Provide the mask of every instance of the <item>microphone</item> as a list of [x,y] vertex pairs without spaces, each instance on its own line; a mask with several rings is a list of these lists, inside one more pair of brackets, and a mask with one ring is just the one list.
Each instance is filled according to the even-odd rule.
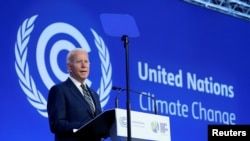
[[112,87],[113,90],[118,90],[118,93],[116,94],[115,101],[115,108],[118,108],[118,96],[121,92],[125,90],[126,89],[116,87]]
[[[158,114],[157,105],[156,104],[156,100],[153,96],[145,94],[146,93],[140,92],[133,90],[130,89],[129,91],[139,94],[145,96],[149,97],[154,100],[154,111],[156,115]],[[112,89],[114,90],[118,90],[118,92],[116,96],[115,103],[116,101],[116,108],[118,108],[118,96],[122,91],[127,90],[127,89],[119,87],[113,86]]]

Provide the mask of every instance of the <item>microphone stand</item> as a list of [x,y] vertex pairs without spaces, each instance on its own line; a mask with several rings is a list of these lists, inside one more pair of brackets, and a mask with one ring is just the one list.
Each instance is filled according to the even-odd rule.
[[[154,111],[155,115],[158,115],[157,105],[156,104],[156,100],[153,96],[149,96],[148,94],[140,92],[133,90],[130,89],[130,91],[144,96],[151,97],[149,98],[153,99],[154,103]],[[122,91],[125,89],[121,89]]]
[[[121,39],[124,43],[126,64],[126,89],[129,90],[130,90],[129,77],[129,51],[128,46],[129,40],[128,42],[128,37],[127,35],[123,35]],[[125,91],[127,92],[127,138],[128,140],[126,141],[131,141],[131,106],[130,97],[130,93],[129,91]]]
[[118,90],[118,92],[115,98],[115,108],[118,108],[118,96],[120,93],[120,92],[124,91],[124,90],[133,92],[137,94],[149,97],[152,99],[153,99],[154,103],[154,111],[155,115],[158,115],[157,105],[156,102],[156,98],[155,100],[154,96],[149,95],[143,92],[139,92],[131,89],[129,90],[119,87],[117,87],[113,86],[112,89],[114,90]]

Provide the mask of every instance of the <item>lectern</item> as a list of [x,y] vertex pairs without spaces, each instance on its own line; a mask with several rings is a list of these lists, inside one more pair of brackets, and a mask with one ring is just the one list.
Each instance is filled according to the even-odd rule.
[[109,110],[105,111],[101,114],[96,117],[84,125],[75,132],[76,136],[83,139],[92,139],[93,137],[100,138],[105,138],[109,137],[109,131],[115,121],[115,109],[111,109],[113,110]]
[[[83,126],[76,132],[77,136],[85,138],[98,137],[100,137],[105,138],[110,137],[111,141],[126,141],[127,139],[127,118],[126,109],[122,109],[116,108],[109,110],[105,111],[101,114]],[[132,141],[171,141],[170,126],[170,120],[168,116],[164,116],[152,114],[141,112],[135,111],[131,111],[131,137]]]

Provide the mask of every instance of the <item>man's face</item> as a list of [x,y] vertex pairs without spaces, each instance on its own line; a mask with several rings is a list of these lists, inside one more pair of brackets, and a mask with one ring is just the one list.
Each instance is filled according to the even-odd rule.
[[89,63],[88,55],[87,53],[80,51],[78,51],[74,53],[72,57],[72,62],[67,66],[69,71],[70,72],[72,77],[73,77],[78,81],[81,83],[82,82],[88,77],[89,73],[90,61]]

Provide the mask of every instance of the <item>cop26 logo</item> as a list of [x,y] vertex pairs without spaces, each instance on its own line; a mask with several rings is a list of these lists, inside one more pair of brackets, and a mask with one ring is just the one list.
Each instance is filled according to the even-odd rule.
[[[46,99],[40,91],[35,82],[34,79],[30,73],[30,69],[28,63],[27,57],[28,53],[28,46],[30,39],[31,34],[34,28],[34,23],[38,15],[33,16],[23,21],[18,30],[17,34],[17,38],[15,44],[15,55],[16,59],[15,64],[15,69],[17,74],[19,78],[19,84],[21,88],[27,97],[27,99],[32,106],[44,117],[48,117],[47,112],[47,103]],[[37,54],[37,66],[41,77],[44,83],[48,89],[54,84],[53,80],[49,77],[48,70],[47,72],[44,59],[45,45],[53,35],[60,33],[64,33],[69,35],[78,41],[80,45],[88,51],[90,49],[86,40],[84,37],[76,28],[69,24],[60,22],[61,23],[54,23],[48,26],[43,32],[39,38],[37,46],[37,52],[40,52]],[[111,91],[112,83],[111,77],[112,73],[112,67],[109,59],[110,59],[108,50],[102,38],[98,35],[94,29],[90,28],[91,32],[94,37],[94,42],[97,48],[99,56],[101,63],[101,72],[102,76],[100,79],[100,86],[97,91],[100,97],[101,105],[103,107],[106,105],[109,99],[109,92]],[[50,52],[50,64],[52,68],[53,72],[58,78],[60,80],[66,80],[67,75],[60,71],[56,61],[54,61],[58,59],[52,57],[56,57],[57,53],[61,50],[69,50],[74,48],[73,44],[64,39],[57,42],[52,48]],[[62,44],[66,44],[68,46],[62,46]]]

